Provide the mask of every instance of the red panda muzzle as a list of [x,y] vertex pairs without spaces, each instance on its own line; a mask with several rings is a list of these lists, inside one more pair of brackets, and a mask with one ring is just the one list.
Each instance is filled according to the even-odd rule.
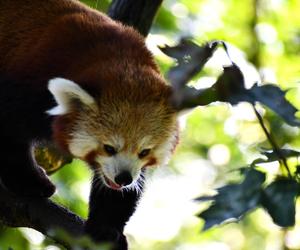
[[133,179],[130,172],[128,171],[124,171],[122,172],[115,177],[115,181],[118,185],[123,186],[124,186],[128,185],[132,183]]

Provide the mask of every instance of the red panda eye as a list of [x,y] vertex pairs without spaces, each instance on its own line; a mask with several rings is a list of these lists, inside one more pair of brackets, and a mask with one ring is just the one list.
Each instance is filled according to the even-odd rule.
[[139,158],[143,158],[147,156],[147,154],[148,156],[151,150],[149,149],[145,149],[141,151],[138,155]]
[[105,144],[104,147],[105,152],[109,154],[109,155],[113,155],[117,154],[117,150],[113,147],[109,145]]

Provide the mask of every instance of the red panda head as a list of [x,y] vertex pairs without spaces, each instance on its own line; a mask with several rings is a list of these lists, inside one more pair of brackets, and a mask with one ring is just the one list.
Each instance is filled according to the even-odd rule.
[[96,93],[89,93],[76,83],[62,78],[53,79],[49,83],[49,89],[58,105],[47,112],[52,115],[56,115],[53,126],[53,134],[55,141],[68,151],[75,157],[82,159],[87,162],[101,179],[104,184],[110,188],[120,190],[124,188],[137,188],[137,181],[144,169],[149,166],[163,165],[167,162],[175,148],[178,140],[178,134],[176,118],[176,112],[169,103],[171,90],[157,72],[152,72],[148,77],[138,84],[134,82],[123,79],[122,83],[102,84]]

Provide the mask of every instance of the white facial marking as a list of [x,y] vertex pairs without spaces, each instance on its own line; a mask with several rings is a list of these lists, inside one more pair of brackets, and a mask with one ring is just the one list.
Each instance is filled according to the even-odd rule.
[[74,133],[73,134],[72,140],[71,140],[69,145],[69,149],[72,154],[77,157],[83,157],[87,155],[90,152],[98,148],[99,146],[99,144],[97,140],[86,132],[78,130]]
[[155,155],[158,162],[157,161],[157,165],[161,165],[159,166],[165,165],[168,163],[171,157],[173,152],[172,152],[176,144],[177,138],[177,133],[175,130],[170,136],[166,142],[159,146],[156,151]]
[[104,156],[99,156],[95,159],[101,166],[102,173],[108,178],[113,181],[117,175],[126,170],[130,172],[133,179],[133,180],[137,180],[139,177],[141,169],[141,162],[138,158],[138,157],[124,153],[118,153],[117,155],[109,157],[108,156],[102,157]]
[[116,135],[114,136],[106,143],[112,146],[118,150],[121,150],[124,146],[125,141],[124,140],[121,136]]
[[91,96],[84,90],[78,85],[72,81],[62,78],[55,78],[49,81],[48,89],[53,95],[58,105],[58,106],[55,107],[47,111],[48,114],[53,115],[62,115],[68,113],[70,110],[70,104],[72,100],[73,99],[77,99],[81,101],[83,105],[91,106],[95,103],[94,98]]
[[[119,152],[115,155],[111,156],[99,156],[95,159],[99,164],[101,166],[100,173],[110,180],[114,182],[116,176],[125,170],[130,171],[133,181],[131,185],[124,187],[127,188],[136,185],[137,181],[140,176],[142,167],[147,163],[147,159],[141,159],[136,155],[124,152]],[[170,135],[168,139],[162,144],[155,147],[149,144],[151,137],[146,137],[141,140],[139,144],[141,148],[152,148],[152,153],[157,161],[157,165],[163,165],[167,164],[171,156],[177,140],[177,130],[174,130]],[[115,138],[110,140],[112,142],[116,143],[111,146],[117,147],[117,145],[121,145],[125,142],[122,138],[116,136]],[[119,140],[119,144],[115,142]]]
[[151,136],[146,136],[140,141],[139,146],[140,150],[147,149],[149,148],[150,149],[154,146],[149,144],[149,143],[151,140]]

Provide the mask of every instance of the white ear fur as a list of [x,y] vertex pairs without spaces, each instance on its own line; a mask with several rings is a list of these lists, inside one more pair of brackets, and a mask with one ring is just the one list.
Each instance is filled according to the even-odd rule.
[[95,102],[94,98],[90,95],[78,85],[74,82],[63,78],[55,78],[51,80],[50,79],[48,86],[49,91],[51,92],[55,99],[58,105],[58,106],[55,107],[47,111],[48,114],[53,115],[61,115],[65,114],[69,112],[71,108],[71,101],[75,99],[77,99],[83,104],[89,106],[93,105]]

